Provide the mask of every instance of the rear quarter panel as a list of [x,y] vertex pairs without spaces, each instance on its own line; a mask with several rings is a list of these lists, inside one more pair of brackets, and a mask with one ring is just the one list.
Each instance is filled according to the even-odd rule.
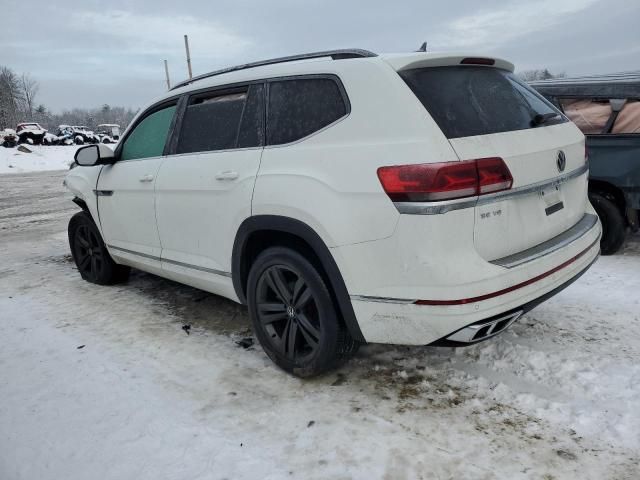
[[[350,113],[334,124],[300,141],[281,146],[265,147],[253,197],[252,214],[282,215],[300,220],[315,230],[329,247],[375,240],[392,236],[400,215],[383,190],[377,176],[377,167],[415,163],[454,161],[458,158],[442,133],[408,87],[388,64],[375,59],[370,62],[358,60],[357,64],[348,60],[318,64],[318,73],[338,75],[347,93],[351,107]],[[310,63],[307,70],[314,71]]]

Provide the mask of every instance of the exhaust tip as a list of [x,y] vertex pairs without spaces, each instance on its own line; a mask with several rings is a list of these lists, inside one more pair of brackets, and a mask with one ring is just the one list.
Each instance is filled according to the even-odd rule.
[[447,340],[459,343],[465,343],[469,344],[479,342],[487,339],[500,333],[505,330],[514,322],[523,315],[523,311],[516,311],[489,321],[470,325],[465,327],[446,338]]

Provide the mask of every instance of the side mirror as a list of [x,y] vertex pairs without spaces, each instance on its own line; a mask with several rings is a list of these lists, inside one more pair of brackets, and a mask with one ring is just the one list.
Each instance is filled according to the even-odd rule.
[[97,144],[95,145],[89,145],[78,149],[75,154],[74,159],[79,166],[94,166],[96,165],[113,163],[114,157],[114,151],[105,145],[101,144]]

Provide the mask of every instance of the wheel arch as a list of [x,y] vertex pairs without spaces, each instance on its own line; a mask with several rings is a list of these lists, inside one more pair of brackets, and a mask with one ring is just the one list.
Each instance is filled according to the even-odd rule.
[[331,291],[333,299],[338,307],[347,328],[352,338],[360,342],[365,341],[357,321],[343,277],[329,249],[319,235],[309,226],[303,222],[289,217],[273,215],[258,215],[247,218],[239,227],[234,243],[232,255],[232,278],[234,289],[241,303],[246,304],[246,288],[249,269],[253,261],[259,253],[271,246],[287,246],[307,255],[308,259],[318,266]]
[[588,187],[589,193],[594,193],[599,194],[610,200],[618,207],[625,221],[628,221],[626,209],[627,203],[624,193],[621,189],[610,183],[602,180],[589,179],[589,183]]
[[88,206],[84,200],[76,196],[71,200],[84,211],[91,216]]

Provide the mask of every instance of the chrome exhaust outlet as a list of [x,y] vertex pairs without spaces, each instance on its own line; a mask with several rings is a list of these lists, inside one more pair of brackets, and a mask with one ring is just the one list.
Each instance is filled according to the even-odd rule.
[[470,325],[456,332],[447,338],[447,340],[460,343],[473,343],[481,341],[491,337],[505,330],[514,322],[523,315],[523,311],[518,311],[486,322]]

